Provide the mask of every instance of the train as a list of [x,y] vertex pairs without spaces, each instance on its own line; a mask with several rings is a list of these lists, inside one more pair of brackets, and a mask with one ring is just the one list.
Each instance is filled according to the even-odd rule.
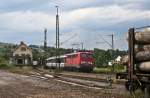
[[93,70],[94,64],[94,60],[92,55],[94,54],[91,52],[74,52],[76,53],[72,53],[61,55],[56,57],[56,56],[48,58],[47,60],[46,58],[46,66],[47,68],[51,68],[55,69],[53,68],[58,68],[58,67],[65,70],[74,71],[90,72]]

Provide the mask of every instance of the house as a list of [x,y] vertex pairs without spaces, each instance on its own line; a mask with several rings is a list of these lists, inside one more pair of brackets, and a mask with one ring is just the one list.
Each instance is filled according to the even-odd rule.
[[119,56],[115,59],[115,62],[121,62],[121,58],[123,57]]
[[111,66],[115,63],[120,63],[121,62],[121,58],[123,57],[119,56],[114,60],[112,60],[108,62],[108,65]]
[[32,64],[32,62],[33,56],[32,51],[24,42],[20,42],[20,45],[17,46],[13,52],[12,60],[12,64],[21,65],[28,65]]

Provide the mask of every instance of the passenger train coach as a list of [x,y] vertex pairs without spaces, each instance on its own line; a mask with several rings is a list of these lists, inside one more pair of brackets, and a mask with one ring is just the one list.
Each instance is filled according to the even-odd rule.
[[[94,60],[92,55],[94,54],[91,52],[75,52],[77,53],[72,53],[59,56],[60,66],[60,68],[62,68],[66,70],[75,71],[73,70],[84,71],[89,72],[93,70],[94,64],[93,65]],[[47,64],[46,62],[46,67],[51,68],[55,68],[59,66],[57,62],[56,64],[57,58],[56,60],[56,55],[55,57],[51,57],[47,59],[46,60]]]

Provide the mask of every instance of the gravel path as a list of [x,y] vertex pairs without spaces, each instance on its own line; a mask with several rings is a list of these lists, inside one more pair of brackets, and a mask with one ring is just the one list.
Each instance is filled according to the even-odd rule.
[[55,79],[48,80],[50,81],[45,81],[37,78],[31,77],[26,76],[12,73],[5,71],[0,70],[0,98],[124,98],[117,92],[119,91],[111,93],[111,90],[99,89],[101,90],[91,89],[90,89],[73,85],[66,84],[53,80]]

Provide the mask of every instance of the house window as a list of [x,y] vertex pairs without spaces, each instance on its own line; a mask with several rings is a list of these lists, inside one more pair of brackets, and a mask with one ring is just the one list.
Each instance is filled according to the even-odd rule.
[[26,51],[26,48],[25,47],[21,47],[21,51]]
[[16,57],[20,55],[16,54],[15,54]]
[[24,57],[26,55],[24,54],[20,54]]

